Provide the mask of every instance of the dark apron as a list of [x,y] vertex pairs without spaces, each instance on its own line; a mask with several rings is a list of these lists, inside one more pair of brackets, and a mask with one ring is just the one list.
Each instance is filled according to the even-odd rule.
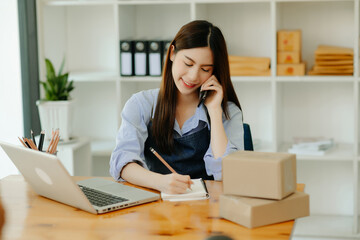
[[145,148],[144,152],[146,164],[151,171],[163,174],[167,174],[171,173],[169,169],[149,150],[150,147],[154,148],[166,161],[177,173],[184,175],[190,175],[191,179],[202,178],[205,180],[213,180],[213,176],[208,176],[205,169],[204,156],[209,147],[210,141],[210,133],[207,127],[195,133],[174,139],[174,147],[175,151],[172,155],[167,155],[159,151],[159,149],[155,143],[155,140],[152,135],[152,122],[150,122],[148,126],[148,137],[145,143]]

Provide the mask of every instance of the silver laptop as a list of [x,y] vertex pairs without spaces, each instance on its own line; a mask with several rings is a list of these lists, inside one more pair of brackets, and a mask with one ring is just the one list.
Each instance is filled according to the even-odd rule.
[[22,146],[18,146],[2,142],[0,142],[0,145],[36,193],[50,199],[81,209],[94,214],[100,214],[136,205],[158,200],[161,195],[112,181],[99,178],[93,178],[77,182],[74,182],[69,174],[60,161],[56,156],[34,150],[28,149]]

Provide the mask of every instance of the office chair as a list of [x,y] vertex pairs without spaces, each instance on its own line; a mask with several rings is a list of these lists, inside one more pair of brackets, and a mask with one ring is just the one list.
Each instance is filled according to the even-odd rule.
[[249,124],[245,123],[243,123],[244,133],[244,150],[252,151],[254,150],[253,148],[253,144],[252,139],[251,132]]

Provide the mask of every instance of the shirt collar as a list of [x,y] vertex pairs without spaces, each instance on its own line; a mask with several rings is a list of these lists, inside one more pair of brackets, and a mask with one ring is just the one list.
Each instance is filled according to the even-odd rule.
[[206,107],[202,104],[198,107],[197,108],[195,114],[187,120],[186,121],[183,126],[181,130],[178,123],[175,119],[174,130],[177,132],[181,135],[183,135],[198,127],[199,126],[199,122],[202,121],[206,123],[208,127],[209,131],[210,129],[210,127],[206,112]]
[[210,126],[209,122],[206,108],[204,104],[201,104],[197,109],[196,111],[199,112],[199,122],[200,120],[205,122],[207,125],[209,130],[210,130]]

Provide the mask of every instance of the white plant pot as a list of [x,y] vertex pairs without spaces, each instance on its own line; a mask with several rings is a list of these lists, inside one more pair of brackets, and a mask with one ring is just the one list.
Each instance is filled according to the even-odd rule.
[[51,134],[52,130],[59,129],[60,136],[60,140],[69,141],[72,136],[73,108],[73,101],[46,101],[38,100],[36,103],[38,107],[40,119],[41,127],[42,130],[45,130],[45,139],[50,140],[52,135]]

